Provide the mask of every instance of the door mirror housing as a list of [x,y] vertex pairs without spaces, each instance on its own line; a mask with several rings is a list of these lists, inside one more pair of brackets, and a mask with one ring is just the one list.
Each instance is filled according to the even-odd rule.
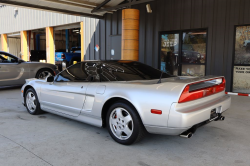
[[21,62],[25,62],[23,60],[19,59],[18,60],[18,64],[23,63]]
[[53,82],[54,80],[54,76],[50,76],[46,78],[46,81],[49,82]]

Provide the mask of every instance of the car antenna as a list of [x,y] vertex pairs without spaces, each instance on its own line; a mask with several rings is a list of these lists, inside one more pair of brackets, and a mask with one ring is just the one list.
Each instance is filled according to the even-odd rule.
[[158,80],[157,84],[161,83],[161,81],[163,72],[162,70],[161,75],[159,81]]

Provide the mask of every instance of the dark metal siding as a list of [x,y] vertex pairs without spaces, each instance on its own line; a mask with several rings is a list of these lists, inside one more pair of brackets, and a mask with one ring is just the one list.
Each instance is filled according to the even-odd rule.
[[[154,2],[150,2],[153,12],[150,14],[146,12],[145,4],[132,6],[140,10],[139,55],[139,61],[158,68],[158,61],[159,57],[158,53],[159,43],[159,31],[166,31],[208,28],[207,58],[206,75],[224,75],[227,80],[227,91],[229,91],[231,79],[234,35],[234,25],[250,24],[249,0],[155,0]],[[99,45],[101,46],[100,55],[101,59],[111,59],[110,50],[112,47],[113,40],[117,40],[117,42],[121,42],[119,38],[112,38],[113,35],[121,35],[121,10],[112,14],[106,14],[104,19],[99,21],[100,27],[100,33],[95,32],[95,35],[101,35]],[[98,55],[94,57],[97,59]]]

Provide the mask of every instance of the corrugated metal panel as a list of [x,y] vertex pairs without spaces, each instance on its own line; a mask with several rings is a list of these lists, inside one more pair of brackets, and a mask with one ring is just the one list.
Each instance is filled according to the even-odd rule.
[[[68,15],[37,10],[30,9],[17,7],[7,6],[5,6],[0,8],[0,23],[1,27],[0,30],[0,34],[17,32],[23,30],[30,30],[44,28],[50,26],[57,26],[66,24],[70,24],[83,21],[84,17]],[[18,9],[16,13],[14,9]]]
[[[98,19],[81,17],[55,13],[43,11],[24,8],[18,8],[18,13],[14,12],[15,7],[7,6],[0,8],[0,24],[1,26],[0,30],[0,34],[12,33],[19,32],[23,30],[29,30],[42,29],[49,26],[55,26],[53,27],[59,26],[77,23],[83,21],[85,26],[85,59],[88,60],[99,59],[99,56],[105,57],[105,55],[99,55],[100,51],[95,51],[94,48],[97,43],[99,47],[102,42],[97,39],[100,39],[100,32],[96,33],[96,27],[98,27],[98,32],[102,27],[101,27]],[[65,38],[61,39],[56,39],[55,44],[57,49],[65,49]],[[40,42],[40,50],[46,50],[46,43],[45,36],[42,35]],[[77,40],[78,39],[74,39],[73,42],[70,42],[70,47],[76,46]],[[11,46],[10,51],[18,55],[16,49]],[[31,41],[31,51],[33,48],[33,38]],[[105,51],[105,43],[101,49]],[[105,33],[104,35],[101,40],[105,40]],[[16,46],[19,48],[22,45],[20,44]]]
[[[159,67],[158,64],[159,57],[158,53],[159,49],[159,31],[169,31],[193,29],[206,28],[208,29],[207,55],[207,64],[206,69],[207,75],[224,75],[228,81],[227,86],[227,90],[230,90],[230,83],[232,71],[234,32],[234,25],[250,24],[249,0],[174,0],[159,0],[149,3],[154,13],[148,14],[145,8],[145,4],[137,5],[132,7],[140,10],[140,27],[139,50],[139,61],[155,67]],[[104,30],[106,37],[101,39],[102,46],[105,46],[106,54],[104,55],[106,59],[110,59],[110,40],[116,32],[117,25],[116,16],[118,13],[118,34],[121,34],[121,27],[119,21],[121,18],[119,11],[114,13],[105,15],[105,20],[100,20],[101,24],[100,28],[103,36]]]
[[[93,18],[100,18],[100,14],[101,16],[107,12],[102,12],[95,14],[91,13],[92,10],[97,6],[103,2],[103,0],[80,0],[82,1],[76,0],[66,0],[68,1],[63,0],[57,1],[59,0],[1,0],[1,4],[6,4],[31,8],[36,9],[61,13],[72,14],[70,15],[81,16],[85,16]],[[116,6],[117,5],[124,1],[125,0],[113,0],[108,2],[105,6],[106,7]]]
[[20,58],[21,46],[21,42],[20,38],[8,38],[9,53],[10,53]]

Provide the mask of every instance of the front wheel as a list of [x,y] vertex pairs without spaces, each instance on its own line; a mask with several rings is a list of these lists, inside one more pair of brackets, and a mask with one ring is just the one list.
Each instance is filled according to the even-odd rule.
[[108,113],[106,119],[106,124],[108,124],[108,129],[109,133],[114,140],[119,143],[125,145],[129,145],[139,141],[143,138],[146,132],[146,131],[143,124],[142,123],[140,118],[135,109],[128,103],[123,101],[119,101],[114,104],[109,108]]
[[26,107],[28,112],[33,115],[35,115],[42,114],[43,112],[40,107],[40,103],[39,103],[37,95],[34,89],[32,88],[31,88],[26,91],[24,100],[25,104]]

